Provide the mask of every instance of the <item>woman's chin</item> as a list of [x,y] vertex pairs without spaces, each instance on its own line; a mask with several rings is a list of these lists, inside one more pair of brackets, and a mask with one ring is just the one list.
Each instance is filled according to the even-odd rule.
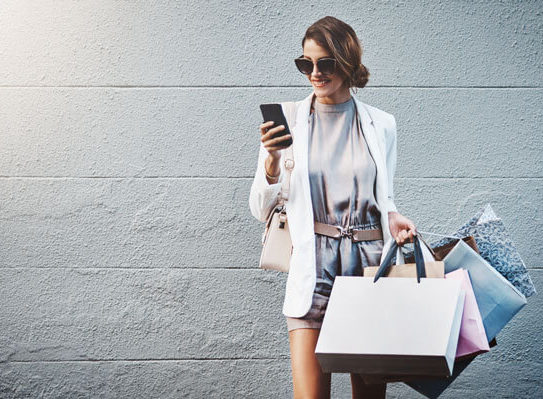
[[330,95],[331,93],[331,91],[326,87],[319,87],[313,86],[315,93],[318,97],[325,97]]

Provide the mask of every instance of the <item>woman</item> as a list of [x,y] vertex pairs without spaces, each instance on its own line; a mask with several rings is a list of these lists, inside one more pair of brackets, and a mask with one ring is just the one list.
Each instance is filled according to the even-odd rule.
[[[296,124],[292,132],[295,165],[291,177],[289,198],[286,207],[293,248],[283,309],[289,333],[294,394],[294,398],[324,398],[330,396],[331,374],[322,372],[314,352],[335,275],[363,275],[363,266],[379,265],[384,242],[393,238],[400,245],[411,241],[417,230],[412,221],[398,213],[394,203],[392,182],[396,161],[396,125],[392,115],[361,102],[349,94],[352,87],[365,87],[370,72],[361,64],[362,49],[354,31],[348,24],[327,15],[308,28],[302,41],[303,55],[295,61],[297,67],[309,80],[315,90],[307,98],[297,103]],[[261,142],[258,164],[249,199],[252,215],[263,222],[276,202],[284,173],[284,167],[281,163],[282,142],[289,139],[290,135],[270,139],[274,134],[284,129],[282,125],[272,129],[273,120],[260,124]],[[351,374],[353,398],[364,397],[385,397],[386,384],[365,384],[360,375]],[[329,228],[342,230],[342,236],[333,238]]]

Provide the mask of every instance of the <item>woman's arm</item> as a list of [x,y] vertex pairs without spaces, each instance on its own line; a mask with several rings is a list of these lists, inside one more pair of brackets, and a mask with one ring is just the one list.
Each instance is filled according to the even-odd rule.
[[275,179],[276,183],[270,183],[266,175],[266,161],[269,155],[269,154],[261,141],[259,152],[257,167],[252,185],[251,187],[249,199],[249,205],[252,215],[258,220],[262,222],[266,221],[270,211],[276,205],[281,188],[283,173],[282,168],[279,161],[279,177]]

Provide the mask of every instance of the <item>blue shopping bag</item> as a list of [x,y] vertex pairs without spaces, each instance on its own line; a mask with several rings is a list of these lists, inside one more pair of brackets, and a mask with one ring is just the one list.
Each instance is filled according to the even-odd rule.
[[463,240],[459,240],[457,244],[446,256],[443,260],[446,273],[456,270],[460,268],[464,268],[468,270],[472,285],[482,318],[488,340],[491,341],[527,302],[525,296],[468,245]]

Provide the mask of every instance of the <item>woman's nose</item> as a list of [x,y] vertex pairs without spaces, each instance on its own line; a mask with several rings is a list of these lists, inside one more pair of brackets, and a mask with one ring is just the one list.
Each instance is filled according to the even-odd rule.
[[322,74],[318,69],[316,64],[315,64],[312,72],[312,76],[316,78],[322,76]]

